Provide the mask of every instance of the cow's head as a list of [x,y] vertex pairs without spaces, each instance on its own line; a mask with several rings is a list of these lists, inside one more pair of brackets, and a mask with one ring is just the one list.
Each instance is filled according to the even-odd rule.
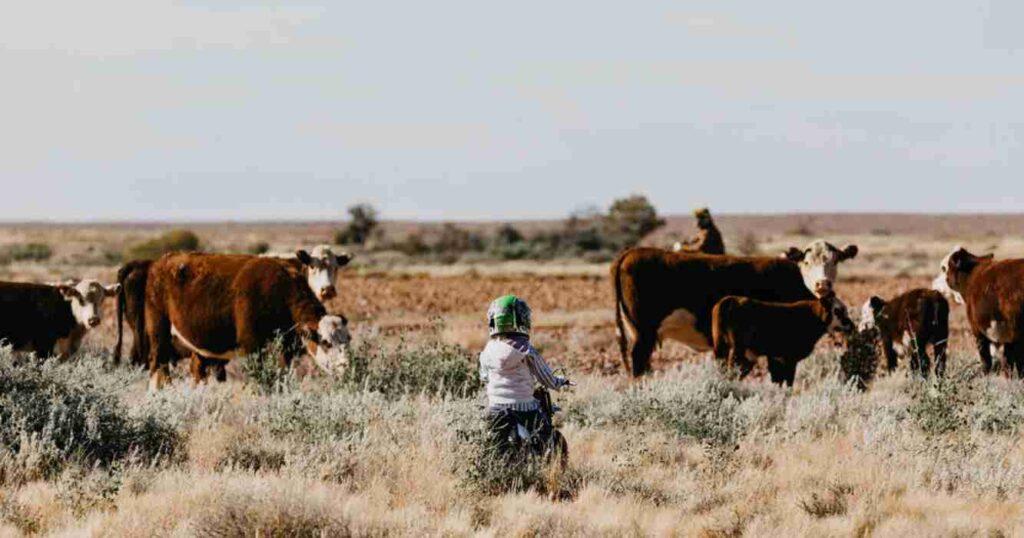
[[820,300],[830,314],[829,319],[828,331],[834,333],[839,333],[849,335],[853,330],[855,326],[849,315],[848,309],[844,303],[834,294],[830,294]]
[[318,366],[326,373],[342,372],[348,364],[348,345],[350,341],[350,334],[347,327],[347,319],[341,316],[333,315],[326,315],[321,318],[315,329],[311,327],[303,335],[307,350]]
[[792,247],[782,255],[798,265],[806,287],[819,297],[824,297],[830,295],[834,292],[834,284],[837,277],[838,263],[857,257],[858,249],[857,245],[849,245],[842,250],[823,240],[816,240],[803,249]]
[[940,273],[933,282],[932,288],[953,299],[959,304],[963,304],[962,292],[970,275],[978,265],[984,262],[989,262],[993,259],[994,255],[975,256],[962,247],[958,246],[943,259],[940,268]]
[[83,280],[66,284],[58,285],[57,288],[70,305],[72,313],[77,323],[83,327],[92,328],[97,326],[101,323],[102,303],[106,298],[115,296],[120,289],[120,284],[105,286],[94,280]]
[[353,256],[346,252],[336,255],[332,252],[330,245],[319,245],[312,250],[312,254],[304,250],[298,250],[294,255],[305,268],[307,281],[311,289],[322,302],[337,297],[337,291],[334,283],[336,278],[338,269],[346,265],[352,260]]
[[698,228],[704,230],[710,229],[714,224],[710,212],[708,208],[701,208],[694,211],[694,215],[697,221]]
[[877,321],[882,314],[887,302],[879,297],[873,296],[863,304],[861,312],[861,317],[858,324],[858,330],[862,332],[877,328]]

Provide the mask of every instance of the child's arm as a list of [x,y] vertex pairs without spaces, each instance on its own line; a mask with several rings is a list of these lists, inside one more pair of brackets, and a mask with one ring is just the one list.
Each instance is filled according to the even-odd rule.
[[570,382],[566,379],[555,375],[541,355],[531,346],[526,358],[527,364],[534,377],[544,386],[553,390],[559,390]]

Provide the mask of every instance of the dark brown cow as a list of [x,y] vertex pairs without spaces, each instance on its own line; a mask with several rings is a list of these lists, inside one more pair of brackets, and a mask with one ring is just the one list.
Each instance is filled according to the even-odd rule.
[[930,374],[930,359],[927,353],[927,346],[932,345],[936,375],[942,377],[945,371],[949,332],[949,304],[941,292],[927,289],[915,289],[886,301],[876,296],[871,297],[863,306],[859,328],[861,332],[877,330],[890,373],[896,368],[899,356],[910,356],[910,370],[919,372],[926,377]]
[[[118,282],[121,286],[121,292],[118,296],[117,315],[118,338],[114,353],[114,362],[120,362],[123,343],[123,321],[127,321],[134,338],[130,353],[132,364],[141,366],[147,364],[148,354],[146,347],[144,316],[145,287],[149,268],[153,262],[148,260],[139,260],[126,263],[118,272]],[[338,269],[347,265],[354,257],[346,251],[336,256],[327,245],[319,245],[313,249],[312,254],[300,249],[291,257],[281,257],[265,256],[266,259],[276,260],[286,265],[289,269],[302,274],[307,281],[312,291],[323,301],[337,296],[335,284]],[[216,375],[222,381],[226,375],[221,368]],[[248,259],[254,256],[232,255]],[[188,354],[183,350],[179,350],[184,354]]]
[[739,366],[742,378],[754,367],[757,357],[767,357],[769,371],[773,382],[793,386],[797,364],[812,353],[817,343],[826,332],[850,334],[854,327],[844,304],[833,294],[824,298],[782,303],[761,301],[745,297],[729,296],[716,303],[712,313],[712,331],[716,358],[727,360],[726,369],[731,372],[735,364]]
[[622,252],[612,263],[611,274],[616,300],[616,319],[619,335],[620,352],[625,366],[636,377],[649,371],[650,357],[656,345],[665,338],[677,340],[698,351],[706,351],[712,349],[711,315],[714,304],[728,295],[745,296],[766,301],[789,302],[830,295],[839,263],[857,255],[857,246],[850,246],[842,250],[820,239],[804,249],[791,249],[785,257],[744,257],[675,253],[653,248],[634,248]]
[[695,211],[694,214],[697,220],[698,234],[694,237],[688,240],[681,242],[676,242],[673,247],[673,251],[678,252],[703,253],[706,254],[717,254],[721,255],[726,253],[723,238],[712,218],[709,209],[702,208]]
[[268,258],[191,253],[173,253],[162,256],[149,267],[145,289],[145,308],[144,319],[152,390],[158,389],[166,378],[168,365],[177,358],[172,342],[172,336],[193,353],[207,360],[215,359],[223,361],[258,352],[277,337],[284,337],[284,363],[307,350],[322,369],[330,370],[347,364],[345,345],[349,338],[344,317],[329,315],[311,290],[306,279],[279,260]]
[[965,304],[967,316],[985,372],[991,372],[993,357],[1001,346],[1007,366],[1015,367],[1019,376],[1024,377],[1024,259],[995,261],[993,255],[977,256],[958,246],[942,262],[939,275],[934,283],[934,287],[953,296],[957,301]]
[[24,283],[0,282],[0,342],[11,345],[15,351],[30,351],[41,357],[57,356],[62,359],[66,359],[77,351],[83,338],[89,329],[98,326],[101,321],[102,304],[105,299],[118,293],[119,285],[105,287],[94,280],[85,280],[61,286]]

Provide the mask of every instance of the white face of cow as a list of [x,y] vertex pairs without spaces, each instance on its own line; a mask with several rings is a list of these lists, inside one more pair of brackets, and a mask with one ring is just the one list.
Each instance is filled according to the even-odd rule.
[[337,276],[338,269],[348,264],[353,257],[346,252],[336,256],[328,245],[319,245],[313,249],[311,254],[303,250],[296,251],[296,258],[305,266],[307,279],[310,288],[322,302],[337,297],[337,291],[334,283]]
[[831,317],[831,321],[828,328],[828,332],[850,333],[854,327],[852,320],[850,319],[848,309],[845,304],[834,295],[830,295],[825,301],[825,305],[830,309]]
[[830,295],[834,292],[834,284],[837,278],[838,263],[857,257],[858,249],[857,245],[850,245],[842,250],[823,240],[816,240],[802,250],[794,247],[789,249],[783,256],[799,265],[802,277],[807,288],[820,298]]
[[958,266],[962,263],[962,259],[969,255],[966,250],[958,246],[941,261],[939,273],[932,283],[932,289],[940,292],[948,298],[953,300],[958,304],[964,304],[963,298],[960,292],[962,285],[962,276],[958,270]]
[[327,373],[333,373],[343,371],[348,364],[348,351],[347,347],[350,341],[350,334],[347,328],[347,322],[344,318],[334,315],[327,315],[320,319],[316,334],[316,341],[307,341],[307,347],[317,366]]
[[98,326],[101,322],[102,308],[103,301],[108,297],[114,297],[120,289],[120,284],[114,284],[106,287],[94,280],[84,280],[72,285],[61,285],[56,287],[70,304],[73,316],[80,326],[91,328]]
[[884,301],[878,297],[873,296],[863,304],[861,311],[861,317],[858,324],[858,330],[862,332],[874,329],[877,325],[877,319],[885,305]]

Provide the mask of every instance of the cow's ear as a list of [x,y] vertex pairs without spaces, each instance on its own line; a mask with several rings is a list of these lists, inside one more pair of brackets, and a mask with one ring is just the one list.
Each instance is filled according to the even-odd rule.
[[796,247],[791,247],[781,255],[783,257],[795,263],[798,263],[804,260],[805,256],[805,252],[803,250]]
[[308,266],[312,264],[312,259],[309,253],[305,250],[300,249],[295,252],[295,257],[304,265]]
[[338,267],[343,267],[347,265],[354,259],[354,255],[348,252],[342,252],[341,254],[334,256]]
[[81,297],[79,293],[76,288],[68,285],[60,285],[56,287],[56,288],[66,300],[76,299]]
[[111,297],[115,296],[120,292],[121,286],[118,282],[109,286],[104,287],[104,292],[107,297]]
[[840,251],[838,259],[839,261],[843,261],[855,258],[859,251],[858,245],[849,245],[841,251]]

